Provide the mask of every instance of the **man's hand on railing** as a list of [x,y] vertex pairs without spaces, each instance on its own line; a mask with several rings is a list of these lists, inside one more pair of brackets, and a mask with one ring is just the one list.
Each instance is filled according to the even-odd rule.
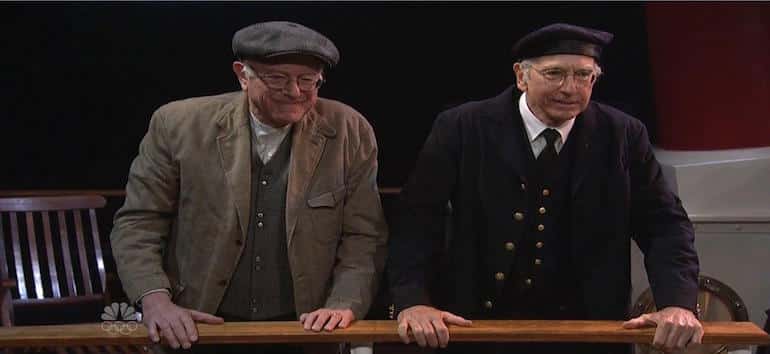
[[446,311],[441,311],[433,307],[422,305],[416,305],[403,310],[398,314],[398,333],[404,343],[406,344],[410,343],[409,329],[420,347],[428,346],[435,348],[440,347],[445,348],[449,341],[449,332],[446,325],[451,324],[462,326],[469,326],[473,323],[471,321]]
[[158,343],[161,335],[172,348],[177,349],[181,347],[188,350],[192,344],[198,340],[198,333],[195,324],[197,322],[212,324],[221,324],[225,322],[222,318],[209,314],[180,307],[174,304],[167,293],[163,292],[157,292],[145,295],[142,299],[143,316],[142,321],[148,329],[149,336],[153,342]]
[[301,314],[299,321],[305,330],[311,330],[317,332],[322,330],[331,331],[337,328],[346,328],[356,319],[351,309],[334,309],[322,308],[312,312]]
[[656,348],[667,352],[683,350],[690,344],[700,344],[704,333],[702,325],[691,311],[683,308],[673,307],[667,307],[657,312],[642,315],[623,323],[623,327],[629,329],[656,326],[655,334],[652,345]]

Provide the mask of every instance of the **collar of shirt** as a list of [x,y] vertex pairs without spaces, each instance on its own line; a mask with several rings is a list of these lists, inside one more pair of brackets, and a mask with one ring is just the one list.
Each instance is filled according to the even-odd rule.
[[560,137],[554,144],[557,152],[559,152],[565,143],[574,124],[574,118],[565,122],[560,126],[548,126],[536,117],[529,107],[526,101],[526,93],[522,93],[519,99],[519,110],[522,117],[533,152],[537,156],[545,147],[546,143],[545,138],[540,135],[545,129],[550,128],[556,129],[559,133]]
[[250,110],[251,121],[250,119],[252,129],[255,139],[256,146],[258,154],[263,163],[267,163],[272,157],[290,130],[292,126],[291,124],[279,128],[273,127],[264,123]]

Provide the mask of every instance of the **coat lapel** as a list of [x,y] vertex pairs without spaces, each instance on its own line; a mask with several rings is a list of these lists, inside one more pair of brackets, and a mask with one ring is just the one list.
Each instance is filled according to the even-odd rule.
[[322,156],[327,139],[336,135],[334,128],[330,127],[320,114],[314,109],[308,112],[308,116],[296,123],[292,131],[292,142],[290,168],[288,178],[286,201],[286,221],[287,243],[290,248],[293,237],[299,211],[305,202],[308,187]]
[[573,174],[571,184],[571,196],[575,195],[589,170],[592,163],[599,155],[596,150],[603,146],[597,139],[597,116],[592,106],[591,104],[588,108],[576,118],[575,126],[576,130],[575,160],[573,164]]
[[489,125],[490,129],[486,134],[494,150],[496,150],[506,165],[513,174],[517,175],[522,182],[526,183],[526,164],[528,156],[522,153],[522,140],[524,135],[522,135],[523,124],[518,108],[517,95],[514,95],[514,87],[511,86],[499,96],[495,97],[489,111],[491,117],[497,123]]
[[221,163],[235,206],[243,238],[246,239],[250,212],[251,184],[251,134],[246,105],[246,99],[244,95],[239,95],[221,110],[217,121],[220,128],[220,133],[217,139]]

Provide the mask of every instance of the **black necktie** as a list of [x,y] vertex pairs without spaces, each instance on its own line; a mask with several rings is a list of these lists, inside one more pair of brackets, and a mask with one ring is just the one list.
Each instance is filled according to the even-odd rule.
[[546,146],[537,158],[537,163],[543,177],[549,175],[555,168],[557,164],[557,157],[558,157],[555,146],[555,142],[560,135],[555,129],[548,128],[540,134],[546,139]]

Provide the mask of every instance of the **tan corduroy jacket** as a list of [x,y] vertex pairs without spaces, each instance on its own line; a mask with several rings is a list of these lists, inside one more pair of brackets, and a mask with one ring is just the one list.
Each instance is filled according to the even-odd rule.
[[[249,221],[251,188],[250,127],[245,95],[237,92],[215,96],[190,99],[168,103],[156,111],[130,170],[125,203],[115,216],[111,239],[118,272],[125,290],[132,302],[151,289],[170,289],[175,304],[209,313],[216,312],[241,255]],[[288,252],[297,314],[313,311],[321,307],[350,308],[359,320],[365,316],[375,294],[385,259],[387,231],[376,182],[377,170],[377,146],[372,129],[363,116],[348,106],[336,101],[320,98],[314,108],[294,126],[285,208]]]

